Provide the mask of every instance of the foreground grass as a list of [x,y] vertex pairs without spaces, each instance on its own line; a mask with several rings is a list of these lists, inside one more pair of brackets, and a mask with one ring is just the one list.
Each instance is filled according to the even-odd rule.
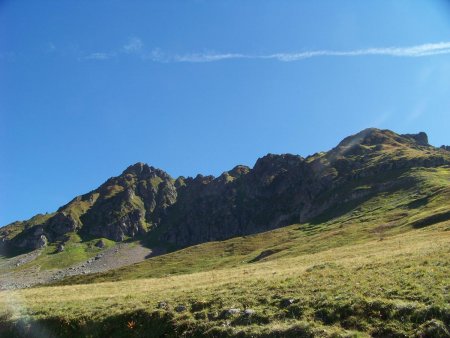
[[[75,336],[87,331],[93,336],[153,335],[159,331],[177,336],[183,333],[189,336],[228,336],[232,335],[251,336],[294,336],[303,335],[330,336],[334,334],[354,336],[412,336],[416,335],[445,336],[450,324],[449,290],[450,280],[450,222],[445,223],[380,240],[374,240],[361,244],[341,247],[292,258],[285,258],[238,267],[169,277],[79,285],[45,287],[16,291],[2,292],[0,303],[4,323],[8,322],[16,329],[30,335],[40,329],[57,332],[57,336]],[[227,314],[229,308],[239,308],[240,314]],[[160,301],[168,303],[165,309],[157,309]],[[243,314],[243,309],[251,309],[255,312],[248,316]],[[179,304],[187,308],[180,312],[175,311]],[[292,298],[292,304],[282,304]]]

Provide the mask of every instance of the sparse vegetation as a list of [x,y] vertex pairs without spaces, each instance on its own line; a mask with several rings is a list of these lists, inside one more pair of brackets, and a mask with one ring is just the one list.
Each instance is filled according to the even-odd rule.
[[[39,266],[40,269],[59,269],[68,267],[72,265],[87,260],[97,254],[102,250],[94,246],[97,240],[83,241],[77,234],[71,234],[69,238],[65,243],[65,248],[63,252],[57,252],[57,244],[51,244],[43,249],[41,254],[37,259],[21,266],[17,269],[25,269],[34,266]],[[116,243],[106,239],[103,239],[106,248],[112,247]]]

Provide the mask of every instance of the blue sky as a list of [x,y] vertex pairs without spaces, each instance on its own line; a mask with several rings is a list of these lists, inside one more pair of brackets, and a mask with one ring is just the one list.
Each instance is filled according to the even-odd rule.
[[344,137],[368,127],[388,128],[400,133],[426,131],[433,145],[450,144],[450,7],[447,1],[333,1],[249,1],[132,1],[2,0],[0,8],[0,225],[30,217],[39,212],[51,212],[75,196],[94,189],[108,178],[119,174],[130,164],[140,161],[162,168],[174,176],[192,176],[198,173],[217,175],[237,164],[253,165],[257,158],[269,153],[296,153],[304,156],[333,147]]

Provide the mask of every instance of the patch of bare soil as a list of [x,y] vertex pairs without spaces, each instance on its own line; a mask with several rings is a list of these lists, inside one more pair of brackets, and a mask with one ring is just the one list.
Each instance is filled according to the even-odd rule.
[[0,261],[0,290],[7,290],[25,288],[40,284],[45,284],[59,280],[69,276],[93,273],[102,272],[141,262],[147,258],[161,253],[159,251],[147,248],[135,243],[120,243],[115,246],[105,250],[84,262],[72,266],[68,268],[56,270],[40,270],[40,266],[34,266],[27,269],[16,271],[12,270],[16,267],[31,261],[39,255],[38,251]]

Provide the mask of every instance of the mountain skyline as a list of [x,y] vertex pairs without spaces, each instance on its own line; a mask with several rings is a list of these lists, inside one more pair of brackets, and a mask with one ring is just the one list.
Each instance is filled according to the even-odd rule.
[[430,145],[426,133],[410,134],[400,134],[387,130],[369,128],[345,138],[336,146],[326,152],[316,153],[305,158],[298,155],[286,154],[268,154],[258,159],[253,167],[238,165],[216,177],[198,174],[194,177],[172,177],[167,172],[141,162],[129,166],[119,175],[108,179],[97,188],[74,198],[51,213],[38,214],[26,221],[13,223],[3,228],[0,234],[4,253],[14,253],[39,249],[50,243],[63,245],[70,240],[72,234],[80,235],[83,241],[104,238],[118,242],[129,239],[149,241],[155,248],[179,248],[210,241],[225,240],[233,237],[263,232],[296,223],[305,223],[334,209],[345,209],[345,203],[396,189],[391,176],[398,176],[416,167],[426,168],[443,166],[450,163],[450,154],[445,147],[438,148]]
[[[201,173],[199,172],[191,176],[187,175],[181,175],[177,176],[171,175],[172,177],[193,178],[199,176],[211,176],[216,178],[228,172],[231,169],[222,171],[218,174],[215,175],[210,173]],[[140,161],[128,166],[128,168],[133,167],[138,165],[142,165],[149,166],[153,168],[152,164],[148,164]],[[235,168],[241,166],[252,168],[257,162],[261,158],[256,159],[253,165],[238,164],[233,167]],[[20,221],[24,221],[28,218],[21,219],[16,219],[7,223],[0,224],[0,228],[5,226],[11,223]],[[303,157],[307,158],[321,152],[326,151],[327,150],[320,150],[313,153],[309,154]],[[38,214],[46,214],[51,213],[51,210],[39,211]],[[446,144],[439,145],[432,145],[437,148],[440,147],[447,147]],[[422,132],[417,133],[419,134],[424,133],[426,136],[428,143],[428,134]],[[63,205],[66,201],[61,201],[58,205]],[[267,153],[267,154],[263,156],[273,155],[271,153]],[[364,130],[377,129],[375,128],[368,128]],[[162,170],[156,167],[155,170]],[[294,154],[293,155],[300,156],[302,155]],[[288,154],[287,152],[282,154]],[[114,177],[113,175],[109,178]],[[29,219],[32,215],[28,217]],[[121,171],[124,172],[124,170]]]
[[166,169],[172,176],[217,175],[238,162],[251,167],[254,160],[268,153],[292,153],[304,156],[331,148],[342,138],[368,127],[394,130],[400,133],[416,133],[423,130],[430,134],[430,143],[438,146],[448,143],[450,70],[448,48],[450,31],[448,2],[439,0],[410,2],[402,1],[364,4],[354,0],[341,4],[331,1],[267,1],[262,5],[257,1],[235,4],[229,1],[211,2],[193,0],[158,2],[137,1],[132,3],[99,0],[88,5],[69,1],[29,3],[5,0],[0,3],[0,133],[0,225],[30,217],[37,212],[53,210],[72,196],[94,188],[101,179],[118,173],[129,164],[141,161]]

